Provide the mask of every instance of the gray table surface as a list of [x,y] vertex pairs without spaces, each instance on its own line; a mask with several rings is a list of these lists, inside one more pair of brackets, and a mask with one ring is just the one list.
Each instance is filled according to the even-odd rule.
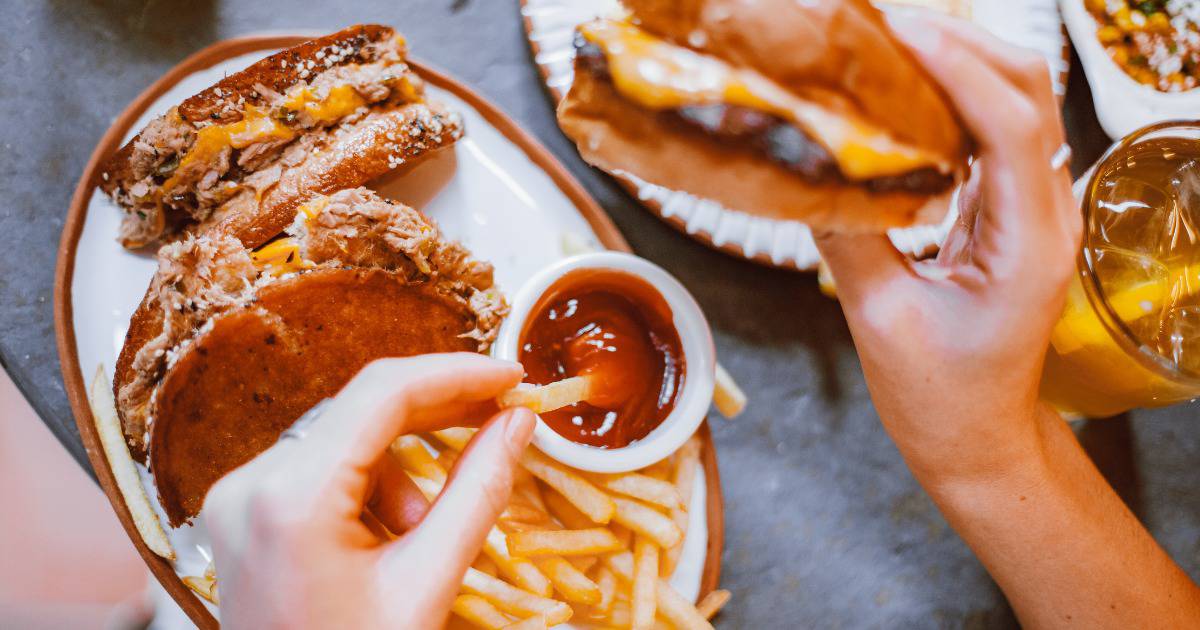
[[[4,37],[0,39],[0,199],[0,360],[51,430],[83,467],[88,468],[62,385],[53,332],[52,289],[57,245],[71,191],[96,141],[133,96],[186,55],[219,39],[251,32],[338,28],[356,22],[392,23],[407,35],[417,56],[456,75],[494,101],[546,144],[609,212],[637,252],[671,270],[696,295],[714,326],[719,356],[751,396],[748,411],[734,422],[713,421],[726,503],[726,537],[722,582],[735,596],[718,623],[724,627],[917,628],[1005,628],[1017,625],[1001,593],[914,480],[878,423],[838,304],[819,295],[813,276],[765,269],[703,248],[659,222],[602,175],[587,168],[559,131],[528,51],[515,0],[237,1],[0,0]],[[1079,431],[1090,452],[1156,537],[1193,577],[1200,577],[1200,489],[1194,479],[1200,457],[1200,429],[1190,405],[1086,424]],[[1082,73],[1073,72],[1065,114],[1079,169],[1091,163],[1108,142],[1097,126]]]

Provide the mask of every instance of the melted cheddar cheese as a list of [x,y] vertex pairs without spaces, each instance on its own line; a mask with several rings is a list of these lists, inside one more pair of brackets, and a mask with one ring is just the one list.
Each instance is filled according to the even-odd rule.
[[326,124],[334,122],[349,115],[359,108],[367,104],[365,100],[352,85],[345,84],[332,87],[324,98],[318,98],[310,87],[304,87],[296,90],[281,104],[284,109],[307,114],[312,120],[313,124]]
[[936,155],[897,140],[888,131],[854,114],[833,111],[822,105],[806,100],[753,70],[735,67],[715,57],[664,41],[627,22],[599,20],[582,25],[579,30],[583,38],[599,47],[605,56],[614,86],[622,96],[648,109],[669,110],[690,106],[720,104],[750,108],[774,115],[797,126],[827,149],[846,177],[859,180],[904,174],[921,168],[934,167],[945,174],[951,167]]
[[171,190],[178,181],[181,173],[186,171],[186,167],[193,163],[210,164],[216,161],[219,155],[227,148],[241,149],[257,143],[269,140],[290,140],[296,138],[297,133],[277,120],[268,116],[266,112],[253,106],[248,105],[242,119],[231,123],[207,126],[198,130],[194,144],[181,159],[173,175],[163,183],[161,190]]
[[311,268],[315,265],[302,257],[299,246],[299,242],[293,237],[284,237],[264,245],[251,253],[251,258],[254,263],[262,272],[278,276]]

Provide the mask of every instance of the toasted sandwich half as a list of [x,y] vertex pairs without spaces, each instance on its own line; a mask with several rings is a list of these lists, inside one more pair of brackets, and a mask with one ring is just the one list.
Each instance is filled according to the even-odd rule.
[[275,443],[280,433],[316,403],[336,393],[359,370],[374,359],[442,352],[487,350],[508,307],[493,285],[492,265],[474,260],[463,246],[443,239],[436,226],[414,209],[387,201],[364,187],[313,198],[300,206],[285,234],[254,250],[220,232],[188,236],[159,249],[159,268],[139,309],[135,312],[115,370],[114,392],[126,439],[136,457],[150,465],[162,505],[172,526],[179,526],[197,514],[212,483]]
[[118,239],[125,247],[136,248],[214,227],[253,248],[280,233],[291,222],[296,207],[310,196],[358,186],[434,150],[454,143],[462,135],[461,117],[425,99],[423,82],[406,63],[406,41],[389,26],[357,25],[274,54],[192,96],[153,121],[106,162],[99,185],[125,212]]

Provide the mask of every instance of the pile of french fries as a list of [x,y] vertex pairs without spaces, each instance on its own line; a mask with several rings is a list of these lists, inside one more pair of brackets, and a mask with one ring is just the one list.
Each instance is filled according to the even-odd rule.
[[[701,443],[695,436],[672,457],[638,472],[608,475],[587,474],[567,467],[531,448],[524,454],[509,504],[490,533],[481,554],[464,578],[462,589],[452,608],[454,615],[472,626],[488,629],[513,628],[546,628],[571,620],[577,625],[642,629],[659,628],[713,628],[709,621],[729,599],[729,591],[714,591],[695,606],[667,583],[679,560],[688,522],[688,507],[700,460]],[[432,501],[440,491],[453,464],[474,433],[473,429],[451,429],[437,432],[425,440],[412,436],[399,437],[390,450],[425,496]],[[441,450],[434,456],[425,444]]]

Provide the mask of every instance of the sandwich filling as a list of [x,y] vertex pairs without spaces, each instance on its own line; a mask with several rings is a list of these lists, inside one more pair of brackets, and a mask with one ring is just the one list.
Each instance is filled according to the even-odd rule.
[[734,67],[719,58],[667,42],[630,23],[600,19],[580,26],[576,35],[576,72],[588,72],[612,85],[622,97],[642,107],[662,113],[706,133],[719,141],[745,143],[772,161],[814,183],[850,181],[877,192],[904,191],[933,194],[947,189],[954,183],[953,166],[938,156],[906,143],[852,111],[845,111],[793,93],[752,69]]
[[407,107],[417,109],[412,118],[423,122],[422,134],[438,139],[431,144],[442,144],[443,135],[455,140],[462,133],[457,117],[425,103],[423,83],[405,62],[406,47],[403,38],[386,28],[382,37],[373,39],[363,32],[352,38],[340,37],[306,57],[288,57],[287,51],[263,61],[278,60],[279,67],[257,68],[255,77],[272,72],[294,72],[298,80],[280,91],[256,81],[248,96],[217,85],[151,122],[133,142],[122,165],[102,174],[102,186],[126,211],[119,238],[127,247],[137,247],[178,232],[190,223],[204,221],[228,201],[248,191],[258,198],[279,179],[279,171],[301,161],[295,146],[306,155],[322,149],[339,126],[355,124],[376,111]]
[[247,250],[235,237],[223,235],[190,236],[162,247],[158,253],[159,267],[140,311],[144,319],[162,329],[140,347],[126,347],[122,352],[133,352],[129,378],[121,378],[119,367],[115,395],[127,439],[136,454],[144,456],[152,420],[156,392],[174,361],[191,342],[212,327],[214,318],[239,309],[252,308],[260,291],[268,285],[318,270],[348,268],[385,270],[404,283],[421,284],[459,304],[468,312],[474,326],[460,335],[482,352],[490,346],[509,307],[493,284],[491,264],[475,260],[461,244],[443,239],[437,227],[413,208],[385,200],[369,189],[357,188],[318,198],[303,205],[286,234],[254,251]]

